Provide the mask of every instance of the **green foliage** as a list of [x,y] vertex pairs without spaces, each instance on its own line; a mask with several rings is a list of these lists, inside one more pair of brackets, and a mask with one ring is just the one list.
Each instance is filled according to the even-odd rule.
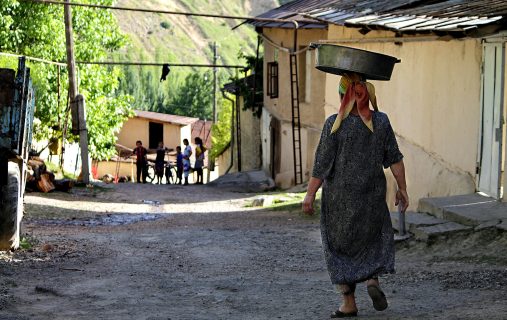
[[[126,95],[131,95],[133,98],[133,105],[135,109],[152,111],[157,112],[168,113],[168,107],[171,103],[171,99],[176,95],[176,90],[184,81],[184,76],[188,73],[182,73],[173,67],[170,72],[166,81],[161,82],[160,79],[163,67],[129,66],[123,68],[124,76],[120,82],[119,87],[119,92]],[[124,61],[146,61],[151,60],[146,53],[139,49],[134,49],[125,54],[114,58]],[[157,51],[158,60],[162,60],[163,52]],[[172,53],[167,54],[172,60]]]
[[30,250],[34,247],[35,241],[36,240],[30,237],[21,237],[19,247],[24,250]]
[[[263,100],[263,58],[261,55],[257,60],[257,56],[245,55],[241,52],[237,56],[246,60],[247,70],[251,71],[251,78],[249,82],[244,78],[240,78],[237,76],[230,78],[231,82],[234,82],[239,91],[239,93],[244,99],[243,110],[250,110],[258,117],[262,116]],[[255,89],[254,86],[253,81],[255,81]]]
[[[221,154],[230,146],[231,138],[231,122],[233,103],[227,99],[223,99],[219,109],[217,123],[212,125],[212,147],[209,153],[210,159],[215,159]],[[228,97],[234,101],[234,96],[228,95]]]
[[308,215],[302,212],[302,203],[307,192],[303,192],[301,193],[288,193],[274,194],[269,196],[275,197],[272,205],[267,208],[273,211],[286,211],[296,213],[300,216],[310,220],[316,220],[320,219],[321,207],[321,192],[316,193],[316,198],[314,204],[315,213],[312,215]]
[[[0,0],[0,51],[5,51],[59,61],[66,61],[66,49],[63,7],[54,5],[42,5],[24,1],[10,0]],[[117,90],[119,85],[118,79],[123,75],[120,69],[93,65],[78,65],[79,91],[86,99],[90,154],[92,158],[101,160],[114,155],[115,134],[131,112],[129,105],[130,99],[128,95],[118,94]],[[67,107],[67,86],[68,80],[66,68],[60,70],[60,97],[58,101],[58,68],[53,65],[38,63],[30,63],[31,73],[36,89],[36,107],[34,133],[34,138],[40,140],[61,136]],[[74,7],[72,11],[76,60],[94,61],[105,60],[109,55],[122,47],[126,40],[119,30],[115,18],[109,11]],[[83,0],[83,2],[104,5],[112,5],[114,0]],[[70,140],[77,138],[70,136]]]
[[[130,41],[122,56],[116,59],[132,61],[152,61],[164,63],[213,63],[213,53],[211,47],[212,42],[216,41],[218,48],[218,64],[226,64],[241,65],[245,63],[237,55],[238,49],[248,55],[253,55],[256,44],[256,34],[253,27],[245,24],[231,32],[231,28],[240,22],[232,20],[214,19],[199,17],[179,17],[163,15],[149,15],[151,25],[140,25],[135,22],[146,18],[146,14],[131,12],[119,11],[115,13],[129,35]],[[161,67],[144,67],[128,66],[123,69],[127,77],[120,85],[120,91],[124,94],[132,95],[135,101],[134,108],[159,112],[177,112],[182,115],[198,117],[202,119],[211,117],[211,109],[206,111],[195,108],[185,96],[193,94],[194,89],[187,86],[193,83],[202,83],[203,74],[209,76],[207,81],[211,81],[210,68],[171,67],[171,73],[165,82],[160,83]],[[189,12],[211,12],[243,16],[250,15],[245,8],[244,1],[236,0],[226,2],[220,1],[196,0],[183,0],[178,3]],[[218,90],[235,74],[235,69],[219,69]],[[121,5],[130,6],[139,6],[139,0],[123,0]],[[168,0],[159,0],[158,4],[170,6],[174,4]],[[169,23],[169,28],[163,28],[165,23]],[[152,30],[151,34],[146,34],[147,29]],[[199,74],[200,81],[195,74]]]
[[[173,114],[193,116],[203,119],[212,119],[213,93],[213,76],[212,71],[201,72],[197,71],[188,75],[169,105],[166,110]],[[220,100],[220,96],[217,93],[217,100]]]
[[165,29],[169,29],[171,25],[166,21],[162,21],[160,24],[161,27]]

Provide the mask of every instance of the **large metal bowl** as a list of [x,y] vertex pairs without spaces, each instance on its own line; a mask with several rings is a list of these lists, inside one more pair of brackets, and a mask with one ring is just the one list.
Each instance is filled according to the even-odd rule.
[[340,75],[353,72],[358,74],[366,79],[377,80],[390,80],[393,69],[395,64],[402,61],[394,57],[369,51],[337,45],[323,44],[310,44],[317,50],[316,59],[316,68],[325,72]]

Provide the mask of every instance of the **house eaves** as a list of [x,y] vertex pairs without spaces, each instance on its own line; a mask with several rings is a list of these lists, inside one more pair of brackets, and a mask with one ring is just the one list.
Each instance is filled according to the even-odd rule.
[[178,125],[183,126],[190,125],[198,121],[198,118],[188,117],[176,115],[166,114],[148,111],[140,110],[134,110],[135,113],[135,117],[164,123],[169,123]]
[[440,35],[447,34],[457,37],[470,36],[479,36],[507,29],[507,1],[501,0],[415,0],[411,1],[389,0],[366,1],[362,0],[341,0],[327,1],[297,0],[265,13],[261,17],[271,18],[274,13],[278,18],[302,17],[323,23],[340,25],[348,27],[360,28],[364,34],[371,30],[390,30],[399,35],[404,34],[425,34],[432,33]]
[[[313,18],[303,16],[297,12],[305,12],[304,8],[305,8],[304,4],[294,6],[293,5],[302,1],[293,1],[257,16],[259,18],[282,19],[297,21],[299,29],[323,29],[327,28],[328,23],[324,21],[319,21]],[[247,22],[258,28],[294,28],[293,24],[289,22],[285,23],[279,22],[265,22],[252,20]],[[316,6],[320,3],[324,4],[330,1],[315,1],[304,1]]]

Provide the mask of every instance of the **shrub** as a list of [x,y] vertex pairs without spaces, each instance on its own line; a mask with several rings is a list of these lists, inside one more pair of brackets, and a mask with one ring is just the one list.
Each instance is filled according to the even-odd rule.
[[166,21],[164,21],[160,23],[160,26],[165,29],[169,29],[170,28],[170,24]]

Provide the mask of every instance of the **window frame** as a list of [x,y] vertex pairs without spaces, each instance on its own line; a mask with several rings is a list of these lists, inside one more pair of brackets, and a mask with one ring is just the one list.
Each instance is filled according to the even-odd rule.
[[278,62],[275,61],[267,63],[267,94],[271,99],[278,98],[279,92],[279,73]]

